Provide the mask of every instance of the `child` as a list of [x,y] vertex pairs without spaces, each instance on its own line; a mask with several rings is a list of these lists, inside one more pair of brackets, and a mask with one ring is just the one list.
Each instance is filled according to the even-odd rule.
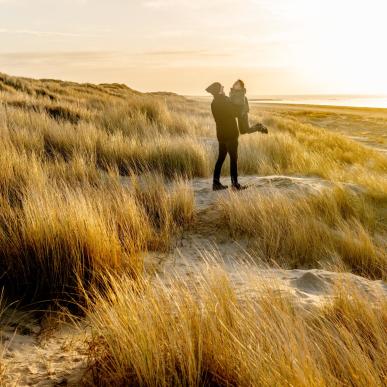
[[243,80],[237,80],[234,84],[230,91],[230,99],[233,104],[237,107],[238,111],[238,115],[237,117],[239,129],[240,134],[253,133],[258,131],[264,133],[269,133],[266,127],[259,123],[250,128],[248,115],[249,111],[249,104],[248,100],[246,96],[246,89]]

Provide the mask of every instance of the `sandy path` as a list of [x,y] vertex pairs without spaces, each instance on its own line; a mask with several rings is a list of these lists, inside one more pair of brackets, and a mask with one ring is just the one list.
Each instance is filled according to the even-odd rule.
[[[347,273],[339,273],[316,269],[308,270],[289,270],[270,268],[265,263],[260,265],[251,257],[255,254],[249,248],[249,241],[241,239],[235,241],[231,239],[228,234],[224,234],[219,231],[214,221],[218,215],[215,205],[217,199],[222,196],[228,195],[228,191],[212,192],[211,179],[193,179],[191,183],[195,196],[196,220],[193,226],[183,234],[174,249],[165,254],[155,253],[148,254],[146,261],[149,267],[156,271],[162,278],[168,278],[171,273],[186,276],[193,279],[209,265],[218,264],[225,269],[238,292],[256,292],[258,287],[268,285],[287,294],[293,294],[304,307],[319,305],[329,300],[338,283],[347,283],[377,299],[382,295],[387,296],[387,285],[382,281],[370,281],[364,278]],[[290,176],[280,176],[276,175],[263,177],[255,176],[240,177],[241,184],[247,185],[252,189],[256,189],[269,194],[274,192],[311,194],[333,186],[332,182],[316,177]],[[358,186],[346,183],[347,188],[356,192],[360,190]],[[223,183],[228,184],[225,177]]]

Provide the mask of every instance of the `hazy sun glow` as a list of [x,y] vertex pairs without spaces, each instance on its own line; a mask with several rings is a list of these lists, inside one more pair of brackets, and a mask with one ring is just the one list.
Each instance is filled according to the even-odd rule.
[[310,93],[387,94],[387,52],[385,48],[387,0],[139,0],[60,0],[0,0],[0,71],[16,75],[98,82],[122,82],[141,90],[170,90],[187,94],[202,94],[205,86],[214,79],[229,85],[237,76],[245,79],[252,94],[306,94]]

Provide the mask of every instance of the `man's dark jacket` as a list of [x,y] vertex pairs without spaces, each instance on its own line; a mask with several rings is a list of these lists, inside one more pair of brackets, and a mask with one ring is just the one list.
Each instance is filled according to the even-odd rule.
[[236,117],[238,114],[238,110],[228,97],[224,95],[215,95],[211,107],[212,113],[214,117],[216,123],[217,137],[219,141],[225,143],[237,139],[239,135],[239,132],[237,124]]

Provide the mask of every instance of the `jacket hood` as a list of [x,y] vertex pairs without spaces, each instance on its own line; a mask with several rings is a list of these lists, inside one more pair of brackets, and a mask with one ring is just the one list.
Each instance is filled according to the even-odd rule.
[[213,95],[218,95],[220,93],[222,86],[219,82],[215,82],[208,87],[205,90],[209,93]]
[[230,92],[235,93],[247,94],[245,93],[247,92],[246,88],[238,89],[231,88],[230,91]]

